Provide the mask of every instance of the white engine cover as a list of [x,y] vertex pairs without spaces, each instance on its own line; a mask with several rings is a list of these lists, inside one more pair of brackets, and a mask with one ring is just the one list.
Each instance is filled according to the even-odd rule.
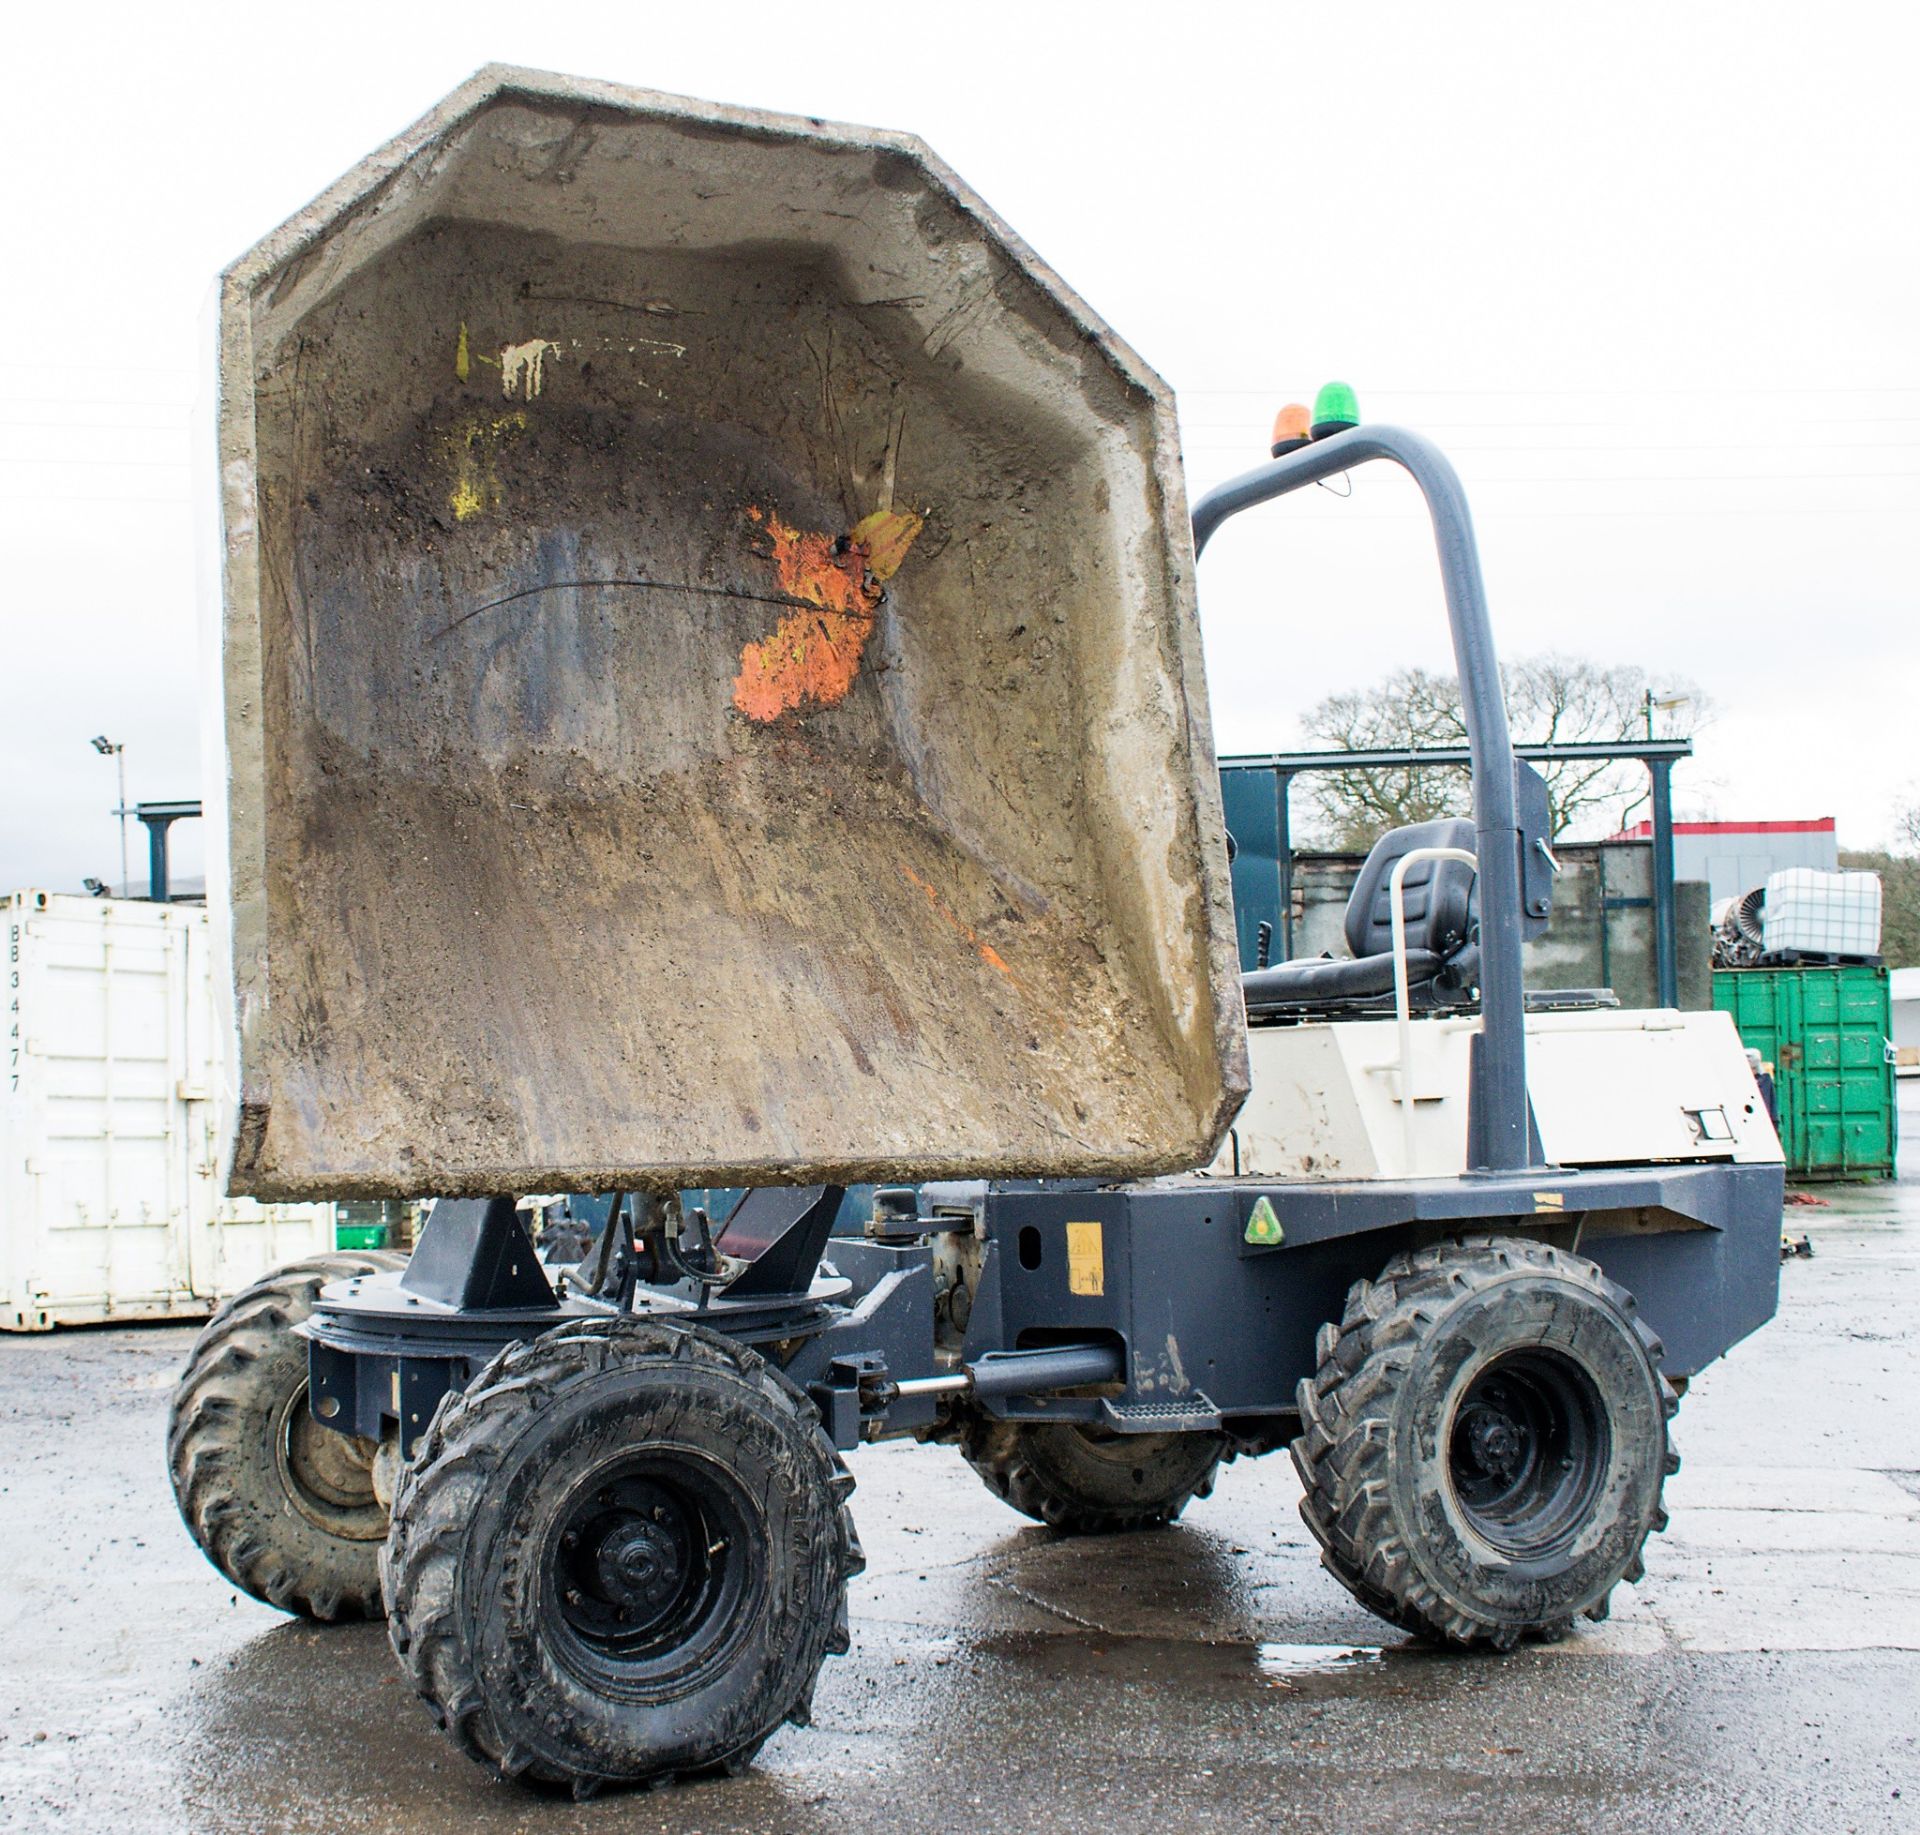
[[[1413,1154],[1406,1154],[1399,1036],[1392,1020],[1354,1020],[1252,1028],[1249,1037],[1253,1087],[1211,1171],[1216,1175],[1340,1181],[1457,1175],[1466,1169],[1469,1056],[1479,1016],[1422,1018],[1412,1026]],[[1598,1010],[1532,1014],[1526,1022],[1529,1091],[1547,1162],[1571,1167],[1668,1162],[1780,1162],[1781,1149],[1732,1019],[1720,1012]]]

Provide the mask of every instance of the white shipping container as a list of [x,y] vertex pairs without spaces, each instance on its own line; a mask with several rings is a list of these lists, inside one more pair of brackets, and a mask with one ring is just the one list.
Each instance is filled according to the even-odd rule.
[[1896,1075],[1903,1078],[1920,1076],[1920,967],[1892,969],[1889,978],[1890,986],[1892,1041],[1895,1051]]
[[1871,957],[1878,954],[1881,928],[1881,885],[1878,875],[1869,871],[1828,872],[1809,868],[1791,868],[1775,872],[1766,879],[1763,913],[1763,949],[1768,953],[1782,952],[1843,957]]
[[23,890],[0,899],[6,954],[6,1083],[0,1094],[0,1330],[37,1330],[92,1321],[196,1317],[272,1268],[333,1247],[332,1204],[270,1205],[224,1196],[212,1107],[221,1034],[215,1022],[206,908]]

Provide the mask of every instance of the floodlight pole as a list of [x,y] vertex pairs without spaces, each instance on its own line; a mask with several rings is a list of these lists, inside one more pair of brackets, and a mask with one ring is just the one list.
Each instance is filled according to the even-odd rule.
[[128,896],[130,891],[130,861],[127,824],[128,816],[124,747],[123,743],[114,746],[117,771],[120,848],[122,872],[121,881],[121,896]]
[[124,743],[110,741],[103,733],[92,738],[89,743],[102,756],[112,755],[115,759],[117,772],[118,803],[114,813],[119,817],[121,865],[120,896],[127,896],[130,888],[130,866],[127,821],[130,811],[127,805]]

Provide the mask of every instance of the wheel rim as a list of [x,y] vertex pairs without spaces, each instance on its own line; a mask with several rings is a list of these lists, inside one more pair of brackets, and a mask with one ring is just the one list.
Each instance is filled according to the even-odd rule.
[[1597,1383],[1581,1365],[1557,1352],[1536,1348],[1496,1357],[1475,1375],[1456,1407],[1448,1435],[1448,1476],[1454,1499],[1473,1531],[1503,1554],[1520,1559],[1551,1557],[1573,1540],[1590,1515],[1606,1476],[1612,1440]]
[[273,1431],[276,1462],[285,1495],[303,1517],[329,1535],[352,1541],[374,1541],[385,1537],[388,1515],[375,1494],[371,1469],[377,1443],[345,1435],[314,1421],[308,1405],[308,1384],[303,1380],[281,1409]]
[[1146,1476],[1141,1460],[1159,1450],[1161,1436],[1125,1436],[1101,1428],[1076,1423],[1068,1426],[1067,1431],[1075,1437],[1085,1454],[1118,1470],[1128,1470],[1133,1483],[1141,1484]]
[[1128,1478],[1134,1487],[1144,1487],[1154,1475],[1154,1464],[1185,1436],[1167,1434],[1127,1435],[1084,1424],[1071,1424],[1067,1429],[1077,1440],[1084,1453]]
[[753,1554],[756,1513],[737,1485],[702,1459],[658,1452],[602,1470],[576,1489],[553,1521],[545,1561],[546,1581],[563,1651],[573,1667],[600,1686],[644,1686],[722,1659],[750,1618],[763,1585]]

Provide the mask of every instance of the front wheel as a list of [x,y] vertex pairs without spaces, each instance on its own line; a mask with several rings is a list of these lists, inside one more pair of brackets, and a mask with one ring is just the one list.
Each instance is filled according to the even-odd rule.
[[1476,1237],[1396,1257],[1377,1281],[1355,1283],[1342,1322],[1321,1329],[1318,1372],[1298,1388],[1303,1430],[1291,1449],[1305,1489],[1301,1513],[1323,1549],[1323,1564],[1369,1608],[1404,1629],[1441,1642],[1509,1648],[1522,1639],[1563,1636],[1577,1617],[1604,1618],[1614,1585],[1640,1579],[1645,1538],[1665,1526],[1662,1483],[1678,1464],[1667,1431],[1678,1401],[1660,1373],[1661,1345],[1638,1318],[1632,1299],[1590,1262],[1531,1240]]
[[501,1352],[465,1391],[447,1397],[399,1479],[383,1568],[392,1645],[437,1721],[470,1755],[504,1776],[572,1788],[576,1794],[744,1765],[783,1721],[805,1721],[823,1658],[847,1648],[846,1581],[862,1564],[844,1500],[853,1485],[804,1394],[753,1350],[701,1329],[608,1319],[565,1326]]

